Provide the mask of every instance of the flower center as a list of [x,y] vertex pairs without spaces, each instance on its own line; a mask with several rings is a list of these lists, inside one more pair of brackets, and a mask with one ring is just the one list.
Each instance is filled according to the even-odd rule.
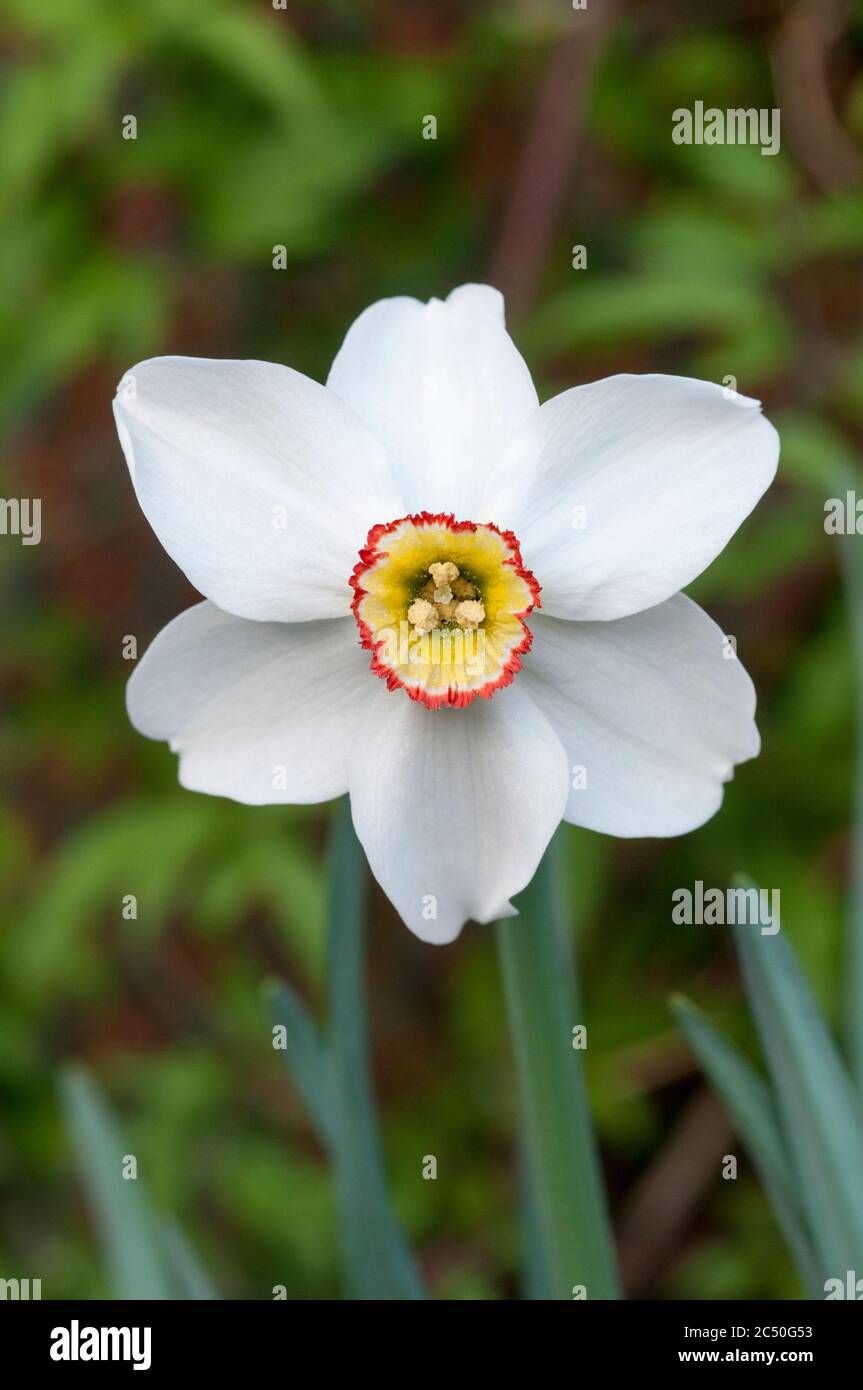
[[539,584],[523,566],[516,536],[491,525],[455,520],[452,515],[422,513],[373,527],[350,581],[355,593],[352,606],[360,629],[362,645],[373,653],[370,669],[386,680],[390,689],[401,689],[430,707],[466,705],[478,696],[487,698],[512,681],[532,640],[525,619],[539,602]]
[[429,579],[424,583],[407,611],[407,619],[416,634],[436,630],[441,624],[454,626],[464,631],[476,631],[485,620],[486,613],[476,585],[461,575],[457,565],[449,560],[431,564],[428,568]]

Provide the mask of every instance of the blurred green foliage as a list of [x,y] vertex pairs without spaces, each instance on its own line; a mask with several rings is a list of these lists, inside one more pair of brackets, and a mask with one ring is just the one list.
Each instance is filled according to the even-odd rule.
[[[322,1150],[273,1050],[259,984],[275,972],[318,1002],[323,962],[322,845],[328,809],[245,808],[180,792],[170,752],[140,740],[125,721],[123,636],[145,643],[194,595],[150,534],[129,489],[108,411],[115,382],[134,361],[160,351],[274,359],[322,378],[354,313],[384,294],[442,295],[460,281],[486,278],[549,55],[577,19],[564,4],[409,4],[315,0],[278,10],[261,0],[6,1],[0,23],[0,412],[3,494],[43,498],[43,544],[29,549],[4,536],[0,846],[0,1274],[42,1277],[45,1296],[102,1296],[107,1286],[56,1101],[55,1074],[62,1059],[85,1058],[120,1112],[153,1202],[185,1227],[223,1295],[266,1298],[279,1283],[295,1298],[340,1294],[332,1186]],[[823,503],[856,468],[863,423],[863,191],[804,164],[787,133],[775,159],[748,147],[681,148],[670,141],[670,111],[678,105],[771,106],[782,4],[735,5],[733,18],[648,2],[621,6],[599,54],[572,181],[543,260],[540,292],[516,333],[544,394],[621,369],[735,378],[739,391],[762,397],[785,443],[779,483],[693,592],[731,634],[759,689],[763,755],[740,770],[718,817],[677,842],[618,843],[575,830],[567,836],[590,1045],[586,1061],[611,1193],[637,1292],[670,1297],[783,1297],[801,1292],[774,1220],[747,1161],[736,1184],[719,1181],[724,1138],[672,1249],[642,1251],[627,1224],[640,1177],[653,1172],[699,1096],[699,1072],[668,1016],[668,993],[686,990],[747,1049],[753,1042],[725,929],[672,927],[671,890],[699,879],[722,885],[739,869],[783,892],[783,921],[828,1013],[837,1008],[854,725],[852,666],[834,539],[823,534]],[[437,951],[411,939],[375,890],[369,971],[376,1077],[396,1201],[437,1297],[509,1297],[517,1279],[512,1073],[491,932],[470,927],[457,945]],[[863,17],[855,4],[831,65],[831,90],[848,133],[863,135]],[[421,1181],[422,1154],[439,1156],[439,1181]],[[588,270],[571,269],[572,244],[588,246]],[[438,140],[420,138],[425,114],[438,116]],[[121,138],[125,115],[137,116],[138,139]],[[123,919],[125,894],[137,895],[138,918]],[[273,247],[287,247],[287,269],[273,270]]]

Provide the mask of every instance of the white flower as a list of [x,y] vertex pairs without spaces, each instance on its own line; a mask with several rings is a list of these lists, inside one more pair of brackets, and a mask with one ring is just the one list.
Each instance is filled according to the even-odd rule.
[[251,804],[323,802],[349,791],[354,823],[376,877],[411,930],[427,941],[450,942],[469,918],[483,923],[514,914],[508,899],[528,884],[560,819],[617,836],[677,835],[712,817],[735,765],[759,752],[753,685],[717,626],[679,591],[713,560],[774,478],[778,437],[755,403],[708,382],[660,375],[621,376],[568,390],[540,407],[529,372],[504,328],[502,297],[490,287],[467,285],[427,305],[402,297],[375,303],[351,326],[324,387],[286,367],[259,362],[158,358],[136,366],[119,387],[114,414],[138,498],[161,543],[207,600],[178,616],[154,641],[129,682],[128,708],[135,727],[179,753],[182,786]]

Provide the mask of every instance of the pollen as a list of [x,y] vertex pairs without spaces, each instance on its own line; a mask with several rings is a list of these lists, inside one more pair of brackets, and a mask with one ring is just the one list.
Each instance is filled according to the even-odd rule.
[[485,608],[481,602],[474,600],[464,600],[455,607],[454,615],[455,620],[462,629],[471,631],[476,630],[486,617]]
[[[451,561],[439,561],[428,566],[428,573],[431,577],[430,583],[426,583],[421,590],[421,598],[434,607],[440,621],[457,624],[464,631],[475,631],[485,619],[485,609],[481,601],[477,601],[477,587],[461,574],[457,565]],[[413,625],[420,631],[431,629],[423,628],[417,620]]]
[[427,566],[426,572],[431,578],[422,582],[407,612],[407,618],[416,634],[431,632],[442,624],[456,627],[466,632],[475,632],[485,620],[487,610],[479,599],[476,585],[464,577],[455,562],[447,560],[435,562]]
[[360,631],[362,645],[372,652],[371,669],[390,686],[433,709],[445,705],[459,709],[478,697],[488,699],[513,680],[532,641],[526,620],[539,599],[539,584],[523,564],[516,536],[488,522],[458,521],[450,514],[419,513],[373,527],[350,581],[354,591],[353,609]]
[[407,611],[407,618],[417,632],[430,632],[439,625],[439,615],[434,605],[423,598],[419,598],[413,602]]
[[432,563],[428,569],[437,588],[442,588],[451,584],[459,575],[459,568],[451,561]]

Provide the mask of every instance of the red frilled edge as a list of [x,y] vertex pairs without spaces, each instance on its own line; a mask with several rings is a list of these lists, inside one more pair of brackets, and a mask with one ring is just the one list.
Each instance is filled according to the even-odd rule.
[[523,563],[518,541],[513,531],[503,530],[492,523],[483,523],[484,528],[493,531],[502,538],[512,555],[502,563],[512,566],[528,587],[533,597],[527,608],[515,615],[521,623],[524,633],[522,640],[511,652],[498,677],[475,690],[465,691],[450,687],[444,694],[430,695],[420,687],[408,684],[390,666],[380,660],[372,631],[360,616],[359,608],[368,591],[362,587],[362,576],[379,560],[387,557],[388,552],[378,548],[381,540],[407,522],[417,527],[439,525],[455,532],[473,532],[479,529],[478,524],[470,521],[456,521],[453,514],[422,511],[385,524],[379,523],[371,528],[349,582],[354,591],[351,607],[361,635],[360,646],[372,653],[370,669],[386,682],[389,690],[404,689],[411,699],[433,710],[445,706],[461,708],[469,704],[476,698],[491,699],[496,691],[510,684],[521,667],[521,656],[530,650],[533,638],[525,620],[534,609],[542,607],[539,596],[542,587]]

